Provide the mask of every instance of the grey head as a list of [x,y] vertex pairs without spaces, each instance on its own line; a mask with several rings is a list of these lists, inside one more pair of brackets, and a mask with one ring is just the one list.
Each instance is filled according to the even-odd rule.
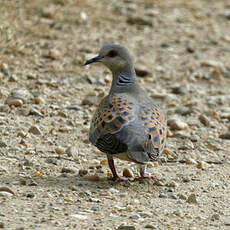
[[87,65],[96,62],[100,62],[104,64],[106,66],[112,71],[113,75],[118,75],[122,74],[127,75],[135,75],[135,72],[132,59],[128,51],[125,47],[119,45],[113,44],[106,44],[100,49],[99,54],[98,56],[91,59],[86,62],[85,65]]

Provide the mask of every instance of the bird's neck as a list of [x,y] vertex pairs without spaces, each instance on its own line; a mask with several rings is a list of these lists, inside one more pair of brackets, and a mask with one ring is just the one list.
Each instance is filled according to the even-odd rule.
[[136,84],[136,74],[134,68],[133,69],[125,70],[117,72],[113,72],[113,79],[111,87],[110,92],[123,92],[127,90],[127,88],[129,88]]

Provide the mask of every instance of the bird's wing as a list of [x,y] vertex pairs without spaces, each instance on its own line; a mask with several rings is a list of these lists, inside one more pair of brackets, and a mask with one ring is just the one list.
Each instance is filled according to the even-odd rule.
[[145,142],[143,147],[148,154],[151,160],[152,159],[156,159],[163,149],[165,145],[167,132],[167,125],[166,116],[164,112],[161,108],[156,105],[151,105],[153,106],[142,106],[139,116],[139,121],[144,125],[148,138]]
[[118,94],[120,95],[111,95],[104,98],[98,107],[92,119],[90,128],[89,137],[91,143],[98,147],[102,152],[113,154],[124,152],[126,151],[128,147],[124,140],[120,136],[120,131],[136,118],[136,107],[134,103],[129,100],[124,95]]

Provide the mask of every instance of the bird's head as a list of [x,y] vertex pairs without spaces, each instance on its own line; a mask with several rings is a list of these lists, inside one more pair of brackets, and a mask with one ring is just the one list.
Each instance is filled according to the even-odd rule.
[[99,55],[93,58],[86,61],[85,65],[87,65],[96,62],[100,62],[102,63],[110,69],[113,73],[117,72],[121,70],[129,69],[133,69],[133,64],[132,59],[128,51],[125,47],[119,45],[113,44],[107,44],[102,47],[99,52]]

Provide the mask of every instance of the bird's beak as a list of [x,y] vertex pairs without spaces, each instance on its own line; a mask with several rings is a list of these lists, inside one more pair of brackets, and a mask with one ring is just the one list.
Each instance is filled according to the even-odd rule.
[[86,61],[87,62],[83,65],[87,65],[95,62],[100,62],[101,60],[102,58],[103,60],[103,56],[97,56],[93,58]]

